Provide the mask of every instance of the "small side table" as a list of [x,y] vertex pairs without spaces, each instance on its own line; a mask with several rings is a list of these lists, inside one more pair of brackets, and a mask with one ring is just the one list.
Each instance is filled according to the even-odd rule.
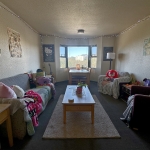
[[121,89],[120,98],[124,100],[125,101],[127,101],[128,98],[131,94],[131,86],[133,85],[126,84],[122,84]]
[[9,111],[10,104],[0,104],[0,124],[2,124],[5,120],[6,122],[7,130],[9,142],[10,147],[14,146],[13,145],[13,141],[12,130],[10,116],[10,109]]

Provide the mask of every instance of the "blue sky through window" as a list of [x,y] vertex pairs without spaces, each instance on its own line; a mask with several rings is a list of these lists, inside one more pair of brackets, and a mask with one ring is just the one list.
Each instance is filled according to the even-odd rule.
[[88,56],[88,47],[68,47],[68,57],[75,57],[79,55],[87,54]]
[[[73,46],[75,47],[71,46],[68,46],[68,57],[75,57],[79,55],[86,54],[88,55],[88,47],[84,46],[85,47],[77,47]],[[60,47],[60,56],[65,56],[65,47]],[[97,55],[97,47],[92,47],[92,55]]]

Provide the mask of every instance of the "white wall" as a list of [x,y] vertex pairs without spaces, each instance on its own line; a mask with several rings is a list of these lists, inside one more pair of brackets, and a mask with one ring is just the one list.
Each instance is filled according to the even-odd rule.
[[[0,47],[1,51],[0,58],[0,79],[16,75],[22,73],[28,72],[30,71],[35,72],[37,69],[41,67],[41,52],[40,39],[39,35],[32,30],[22,21],[17,17],[13,15],[6,10],[2,8],[0,8]],[[21,40],[21,44],[22,52],[23,53],[21,58],[15,58],[10,56],[8,41],[7,27],[8,27],[20,33]],[[5,7],[1,2],[0,1],[0,5],[2,5]]]
[[[57,82],[64,81],[64,80],[68,80],[68,72],[67,68],[60,68],[60,45],[97,45],[98,51],[97,67],[96,69],[92,69],[91,76],[91,81],[97,81],[100,74],[105,74],[109,67],[109,63],[108,61],[106,62],[103,61],[103,46],[110,47],[114,47],[114,37],[110,38],[106,37],[104,38],[101,37],[93,39],[71,39],[59,38],[51,36],[43,36],[42,39],[42,43],[45,44],[54,44],[55,46],[55,62],[52,62],[50,63],[52,67],[53,73]],[[48,63],[43,63],[46,67],[46,69],[48,69]],[[46,72],[50,72],[47,70],[46,70]]]
[[[49,74],[50,72],[49,66],[49,62],[43,62],[43,51],[42,44],[54,44],[55,48],[55,62],[50,62],[55,79],[57,82],[61,81],[68,80],[68,74],[67,69],[64,69],[60,68],[59,49],[60,45],[97,45],[98,49],[97,69],[92,69],[91,76],[91,80],[93,81],[97,81],[99,75],[101,74],[105,74],[109,67],[109,62],[104,62],[103,59],[103,47],[114,47],[114,38],[102,37],[97,38],[93,39],[71,39],[59,38],[52,36],[44,36],[40,37],[38,33],[35,32],[31,29],[22,21],[17,17],[13,15],[7,11],[1,8],[0,9],[0,42],[0,47],[1,51],[0,60],[0,79],[22,73],[28,72],[30,71],[35,72],[39,68],[43,69],[45,68],[46,73]],[[23,51],[23,54],[22,58],[18,58],[10,57],[9,49],[8,44],[8,40],[7,27],[8,27],[20,33],[21,39],[21,47]],[[1,2],[0,4],[4,6]]]
[[117,54],[116,65],[116,70],[122,71],[126,71],[133,74],[136,78],[137,80],[142,81],[146,76],[146,78],[150,78],[150,55],[144,56],[143,55],[143,50],[144,40],[150,38],[150,28],[149,30],[150,24],[150,20],[146,20],[138,24],[133,28],[132,29],[125,32],[116,38],[116,50]]

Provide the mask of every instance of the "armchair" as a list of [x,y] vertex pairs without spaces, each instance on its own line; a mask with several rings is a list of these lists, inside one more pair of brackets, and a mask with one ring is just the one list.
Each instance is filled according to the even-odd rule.
[[140,86],[132,86],[131,89],[131,95],[135,95],[133,101],[133,106],[130,113],[128,123],[129,123],[129,127],[134,128],[136,128],[142,130],[150,130],[149,128],[150,126],[149,116],[150,100],[150,87]]
[[107,75],[99,75],[98,80],[98,91],[104,94],[107,94],[112,96],[116,99],[118,99],[119,95],[120,95],[119,88],[120,88],[119,85],[120,83],[125,82],[130,82],[132,78],[131,79],[131,75],[127,72],[118,72],[118,78],[110,79],[105,76]]

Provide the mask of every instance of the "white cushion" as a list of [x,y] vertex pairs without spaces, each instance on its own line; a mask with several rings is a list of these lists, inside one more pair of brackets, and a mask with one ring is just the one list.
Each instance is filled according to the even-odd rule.
[[16,94],[18,98],[20,98],[24,97],[24,93],[25,93],[23,89],[20,87],[16,85],[13,85],[12,88],[13,90]]

